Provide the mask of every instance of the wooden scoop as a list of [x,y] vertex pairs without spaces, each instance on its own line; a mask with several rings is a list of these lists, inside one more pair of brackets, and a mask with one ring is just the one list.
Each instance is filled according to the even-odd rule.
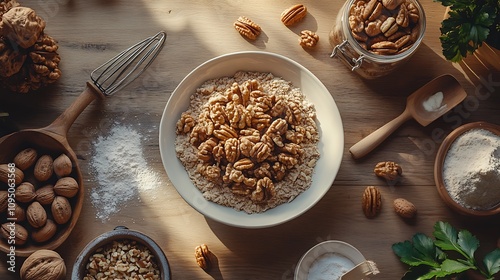
[[[467,95],[465,91],[460,84],[452,75],[447,74],[438,77],[432,80],[411,94],[407,99],[406,107],[402,114],[370,134],[354,145],[349,150],[353,158],[357,159],[366,155],[374,149],[386,139],[391,134],[405,122],[412,118],[423,126],[426,126],[450,110],[464,100]],[[430,111],[424,107],[424,103],[431,97],[438,92],[442,92],[443,98],[440,106]]]
[[[22,246],[17,246],[15,252],[17,256],[26,257],[35,251],[41,249],[54,249],[61,245],[67,238],[76,224],[83,205],[84,191],[82,176],[78,163],[76,155],[70,146],[67,140],[67,133],[72,124],[85,108],[97,97],[102,98],[104,95],[93,84],[89,82],[86,88],[74,102],[54,121],[49,125],[43,128],[37,129],[25,129],[5,136],[0,139],[0,163],[10,163],[18,152],[29,147],[37,149],[39,155],[46,154],[50,155],[54,158],[63,153],[67,155],[71,160],[73,164],[73,173],[71,174],[76,180],[80,187],[77,196],[70,199],[73,214],[69,222],[63,225],[59,226],[56,235],[49,242],[43,243],[35,243],[31,241]],[[0,242],[0,251],[9,252],[10,245],[3,239]]]

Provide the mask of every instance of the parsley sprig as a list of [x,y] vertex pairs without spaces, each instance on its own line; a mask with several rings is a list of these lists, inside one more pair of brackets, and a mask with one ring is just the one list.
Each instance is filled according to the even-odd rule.
[[402,279],[422,280],[429,279],[448,279],[449,277],[457,275],[468,270],[475,270],[482,274],[486,279],[491,280],[495,279],[494,275],[500,271],[500,249],[496,249],[487,254],[482,261],[482,264],[478,264],[474,255],[479,246],[479,240],[468,231],[464,230],[458,231],[448,223],[440,221],[435,224],[433,233],[434,239],[424,234],[420,233],[415,234],[412,239],[397,243],[392,246],[393,251],[400,259],[404,263],[411,267]]
[[458,62],[476,50],[484,41],[496,48],[500,48],[500,0],[435,0],[443,5],[450,7],[449,17],[443,20],[440,28],[441,32],[440,40],[445,58],[453,62]]

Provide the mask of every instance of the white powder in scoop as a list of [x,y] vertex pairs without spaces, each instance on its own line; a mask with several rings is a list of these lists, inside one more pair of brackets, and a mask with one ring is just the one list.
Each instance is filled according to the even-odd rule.
[[446,107],[446,104],[442,105],[443,99],[444,97],[443,92],[439,91],[440,92],[437,92],[428,98],[423,102],[424,109],[427,111],[432,112],[438,111]]
[[444,183],[451,197],[458,203],[468,208],[477,210],[493,208],[500,203],[500,137],[485,129],[473,129],[459,136],[451,146],[444,161],[443,172]]
[[146,160],[143,155],[142,137],[140,133],[130,127],[122,125],[116,124],[111,128],[108,136],[101,136],[94,142],[95,153],[92,158],[91,164],[96,182],[96,186],[90,190],[90,195],[91,201],[97,212],[96,216],[104,222],[112,214],[119,212],[120,207],[124,207],[133,199],[139,199],[139,193],[142,191],[152,190],[160,185],[160,180],[156,173],[148,167]]
[[315,260],[312,264],[309,270],[307,280],[337,280],[344,274],[353,268],[355,265],[351,260],[344,256],[340,254],[336,253],[325,253]]

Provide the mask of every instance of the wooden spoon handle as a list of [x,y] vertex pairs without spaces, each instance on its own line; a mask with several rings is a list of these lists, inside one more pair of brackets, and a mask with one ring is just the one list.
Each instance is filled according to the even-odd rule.
[[90,103],[97,97],[102,99],[104,96],[101,91],[90,82],[87,82],[85,89],[73,103],[55,120],[49,125],[42,129],[57,134],[65,138],[69,129],[74,122],[77,118]]
[[379,145],[391,134],[405,122],[411,118],[411,114],[407,108],[403,113],[394,119],[370,134],[352,146],[349,150],[354,159],[358,159],[366,155],[374,149]]

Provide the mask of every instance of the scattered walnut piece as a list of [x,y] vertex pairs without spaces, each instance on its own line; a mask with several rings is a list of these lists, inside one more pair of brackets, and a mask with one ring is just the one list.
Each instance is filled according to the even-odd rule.
[[363,212],[367,218],[373,218],[378,215],[380,211],[382,206],[381,195],[380,191],[375,187],[373,186],[368,186],[364,191],[362,197],[362,208]]
[[315,47],[317,44],[319,40],[319,36],[314,32],[309,30],[304,30],[300,32],[300,34],[299,45],[303,47],[310,48]]
[[203,245],[196,246],[195,249],[195,256],[197,264],[203,269],[205,270],[209,270],[211,266],[212,261],[211,263],[212,252],[207,248],[209,247],[205,244],[201,244]]
[[233,24],[235,29],[243,36],[250,40],[254,40],[259,36],[261,32],[261,28],[259,25],[248,18],[244,16],[240,16]]
[[379,177],[385,178],[386,180],[393,181],[397,179],[398,177],[402,175],[402,169],[397,163],[390,161],[386,161],[388,162],[381,162],[377,163],[374,169],[375,174]]

